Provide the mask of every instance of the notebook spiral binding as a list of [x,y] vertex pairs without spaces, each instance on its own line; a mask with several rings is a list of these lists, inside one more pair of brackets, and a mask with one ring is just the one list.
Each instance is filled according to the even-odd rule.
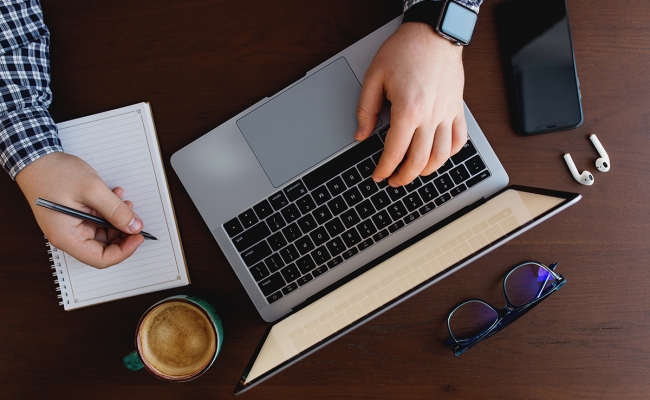
[[61,269],[61,263],[57,260],[59,260],[59,250],[55,247],[48,241],[47,244],[48,248],[47,253],[51,255],[49,259],[53,271],[52,275],[58,278],[54,280],[56,287],[56,291],[60,293],[56,295],[59,300],[59,305],[62,306],[65,304],[70,304],[69,302],[67,290],[67,283]]

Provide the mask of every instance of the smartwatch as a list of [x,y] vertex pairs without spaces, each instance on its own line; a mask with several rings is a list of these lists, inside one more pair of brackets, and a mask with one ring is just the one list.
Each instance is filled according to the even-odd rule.
[[449,40],[454,44],[460,46],[466,46],[470,44],[478,16],[476,12],[457,1],[453,0],[425,0],[417,3],[409,8],[404,14],[403,23],[408,22],[422,22],[431,25],[439,35]]

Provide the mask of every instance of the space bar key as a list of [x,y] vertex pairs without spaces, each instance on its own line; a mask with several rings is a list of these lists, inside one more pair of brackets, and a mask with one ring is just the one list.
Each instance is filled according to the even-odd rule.
[[372,155],[383,148],[383,144],[377,133],[331,160],[321,166],[303,177],[303,181],[309,190],[313,190],[330,179],[348,169],[364,159]]

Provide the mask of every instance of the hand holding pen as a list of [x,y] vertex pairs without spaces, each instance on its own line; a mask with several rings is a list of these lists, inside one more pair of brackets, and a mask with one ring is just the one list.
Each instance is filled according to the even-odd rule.
[[[128,200],[123,200],[124,190],[119,187],[110,189],[93,168],[78,157],[59,152],[43,156],[22,169],[16,180],[28,201],[38,224],[50,243],[83,263],[98,268],[104,268],[120,263],[132,255],[145,240],[139,233],[143,228],[143,221],[132,211],[133,203]],[[102,217],[118,230],[105,229],[100,226],[35,205],[38,197]]]

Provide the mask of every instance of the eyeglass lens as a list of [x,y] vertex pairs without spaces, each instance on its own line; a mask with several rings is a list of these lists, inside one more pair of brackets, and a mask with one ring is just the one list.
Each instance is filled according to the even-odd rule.
[[482,301],[473,300],[463,304],[452,313],[449,319],[449,327],[452,334],[456,340],[470,339],[484,332],[496,322],[498,315],[494,309]]
[[522,265],[512,271],[508,276],[504,284],[507,298],[513,305],[518,306],[527,304],[541,297],[554,287],[556,282],[549,270],[539,265],[530,263]]

